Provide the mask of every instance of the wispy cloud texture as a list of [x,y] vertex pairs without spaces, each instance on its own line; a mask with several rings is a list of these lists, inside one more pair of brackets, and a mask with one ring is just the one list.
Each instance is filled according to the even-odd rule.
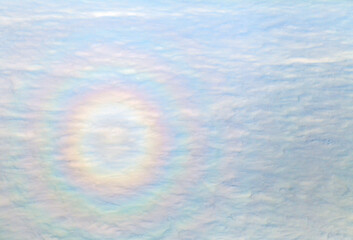
[[353,110],[353,30],[352,3],[348,1],[298,1],[294,2],[270,1],[223,1],[166,2],[126,1],[0,1],[0,180],[0,240],[53,239],[81,240],[150,239],[214,240],[269,239],[352,239],[353,175]]

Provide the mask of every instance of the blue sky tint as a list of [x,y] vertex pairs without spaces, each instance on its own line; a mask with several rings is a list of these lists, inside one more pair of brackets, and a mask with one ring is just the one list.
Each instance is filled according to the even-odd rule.
[[353,136],[353,30],[353,3],[347,1],[223,1],[0,1],[0,239],[12,240],[55,239],[80,240],[151,239],[186,240],[198,239],[211,240],[317,239],[344,240],[352,239]]

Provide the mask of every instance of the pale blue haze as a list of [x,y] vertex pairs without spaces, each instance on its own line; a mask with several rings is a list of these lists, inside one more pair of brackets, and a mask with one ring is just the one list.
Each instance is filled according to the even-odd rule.
[[217,1],[41,1],[0,1],[0,240],[121,240],[353,240],[353,1],[261,1],[223,0]]

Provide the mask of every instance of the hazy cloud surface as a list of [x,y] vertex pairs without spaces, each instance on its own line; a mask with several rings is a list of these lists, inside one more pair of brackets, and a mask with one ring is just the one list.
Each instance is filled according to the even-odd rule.
[[9,240],[114,240],[118,239],[135,240],[253,240],[314,239],[349,240],[353,239],[353,23],[353,1],[241,1],[110,1],[8,1],[0,1],[0,239]]

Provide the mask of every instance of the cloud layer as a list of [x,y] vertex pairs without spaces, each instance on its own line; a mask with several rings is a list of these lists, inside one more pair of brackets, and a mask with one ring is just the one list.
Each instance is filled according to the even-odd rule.
[[124,239],[208,239],[212,240],[257,239],[352,239],[352,183],[353,87],[351,83],[353,59],[352,2],[315,1],[290,3],[275,1],[223,1],[185,2],[100,1],[13,1],[0,4],[0,206],[0,239],[93,239],[101,240]]

